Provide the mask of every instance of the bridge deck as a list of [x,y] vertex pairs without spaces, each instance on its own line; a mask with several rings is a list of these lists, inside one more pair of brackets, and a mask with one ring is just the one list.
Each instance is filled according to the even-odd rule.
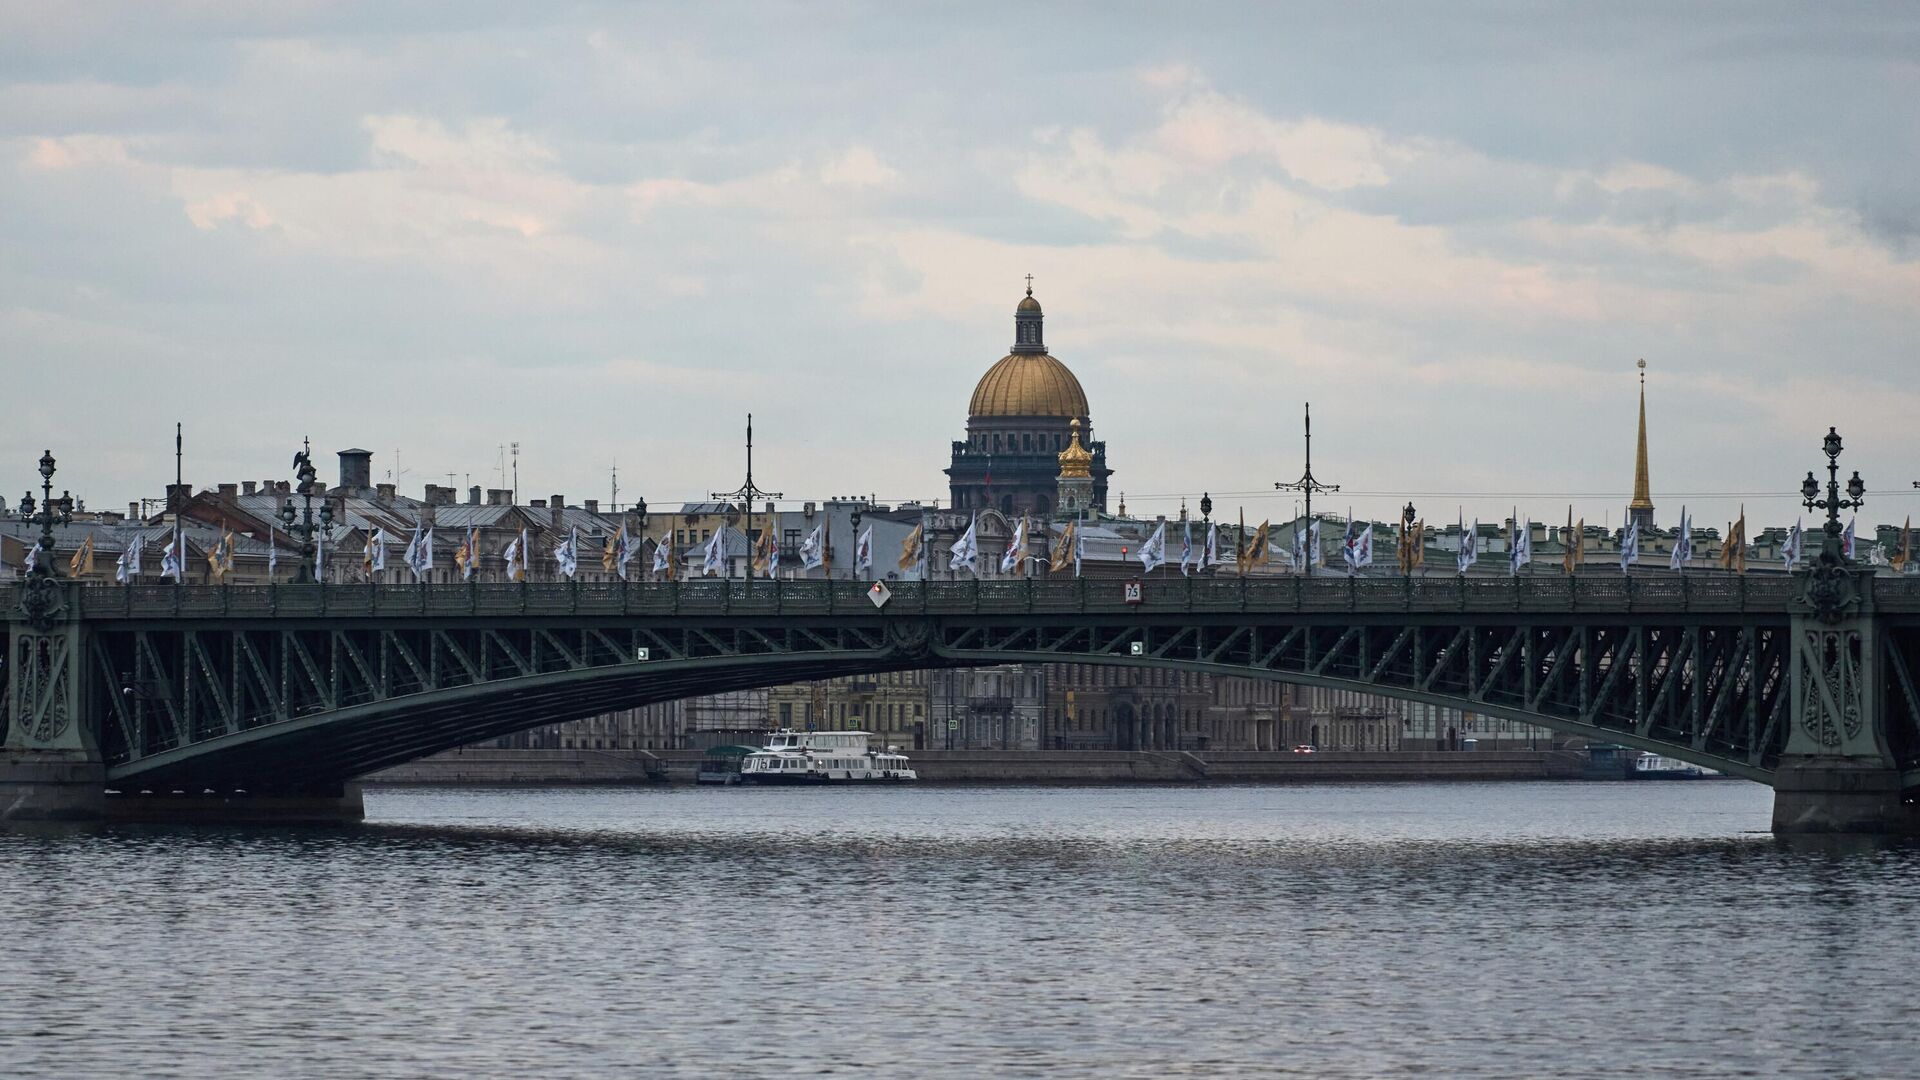
[[[888,583],[892,596],[885,610],[939,614],[1196,612],[1337,613],[1744,614],[1779,617],[1798,607],[1799,580],[1785,575],[1583,573],[1509,577],[1269,578],[1151,576],[1144,581],[1139,602],[1129,603],[1118,579],[1046,579]],[[176,586],[170,585],[86,585],[67,589],[70,616],[91,620],[314,617],[605,616],[872,614],[867,582],[806,580],[697,580],[663,583],[530,583]],[[1873,581],[1873,605],[1885,613],[1920,613],[1920,580],[1881,578]],[[15,609],[17,585],[0,586],[0,610]]]

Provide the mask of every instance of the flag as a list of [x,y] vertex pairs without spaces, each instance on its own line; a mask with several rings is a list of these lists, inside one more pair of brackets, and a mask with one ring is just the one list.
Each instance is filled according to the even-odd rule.
[[870,569],[873,563],[872,552],[872,528],[870,524],[859,536],[856,545],[854,567],[856,574]]
[[779,547],[775,539],[775,531],[769,522],[769,527],[761,530],[759,537],[754,546],[753,565],[755,570],[765,575],[778,574]]
[[1744,574],[1746,568],[1745,548],[1746,544],[1746,525],[1743,506],[1739,519],[1729,525],[1720,558],[1721,568]]
[[1403,528],[1398,547],[1398,561],[1401,572],[1407,576],[1424,564],[1424,553],[1425,539],[1424,522],[1420,521]]
[[[383,529],[376,529],[368,538],[363,554],[363,572],[370,575],[376,572],[383,572],[386,568],[386,538]],[[409,560],[412,550],[410,545],[409,550]]]
[[1266,564],[1269,558],[1269,544],[1270,522],[1263,520],[1247,543],[1241,555],[1240,573],[1247,574],[1253,567]]
[[1843,557],[1850,560],[1855,558],[1856,548],[1856,537],[1855,524],[1857,516],[1850,518],[1842,534],[1841,545]]
[[614,533],[608,535],[604,542],[601,557],[602,570],[609,572],[620,571],[620,576],[624,578],[624,569],[621,558],[625,540],[625,528],[623,523]]
[[178,584],[184,577],[184,567],[185,547],[184,538],[177,525],[170,542],[163,548],[161,574],[170,577]]
[[465,535],[463,541],[454,554],[454,561],[461,572],[463,581],[471,580],[479,565],[480,539],[478,527],[471,527]]
[[979,553],[977,539],[977,511],[964,535],[953,544],[950,550],[951,556],[950,567],[954,569],[965,569],[978,575],[977,561]]
[[578,526],[572,526],[565,540],[553,548],[553,555],[558,573],[571,580],[578,573]]
[[1576,525],[1569,505],[1567,526],[1563,534],[1563,544],[1565,549],[1563,557],[1563,567],[1567,573],[1572,574],[1584,561],[1583,537],[1584,533],[1584,518]]
[[1205,542],[1205,546],[1201,564],[1202,568],[1220,565],[1218,537],[1218,524],[1209,522]]
[[670,579],[672,570],[672,535],[670,529],[667,536],[663,541],[657,542],[651,568],[657,579]]
[[1076,578],[1081,577],[1082,565],[1085,554],[1084,534],[1079,534],[1076,529],[1074,544],[1074,574]]
[[898,560],[898,568],[903,571],[910,570],[920,562],[924,556],[924,524],[915,527],[908,535],[903,542],[900,556]]
[[[407,565],[414,575],[417,582],[425,579],[431,570],[433,561],[432,541],[433,537],[433,529],[423,523],[416,526],[415,535],[408,545],[405,554]],[[380,552],[381,566],[384,566],[384,552]]]
[[1000,573],[1005,574],[1013,573],[1018,569],[1026,544],[1026,518],[1022,517],[1018,523],[1000,562]]
[[1069,561],[1073,560],[1077,535],[1077,522],[1070,520],[1063,529],[1058,540],[1050,553],[1049,566],[1049,573],[1060,573],[1064,571]]
[[1790,529],[1781,550],[1785,570],[1791,572],[1803,554],[1804,535],[1801,522],[1797,520]]
[[1289,559],[1292,569],[1298,572],[1308,569],[1307,554],[1307,530],[1303,527],[1297,526],[1294,531],[1293,550]]
[[70,559],[70,574],[76,577],[89,576],[94,572],[94,536],[90,533],[81,546]]
[[1910,515],[1903,525],[1901,532],[1901,540],[1897,551],[1889,560],[1889,565],[1893,567],[1897,573],[1904,573],[1911,562],[1911,520]]
[[1531,561],[1531,536],[1530,523],[1521,520],[1515,507],[1510,536],[1510,573],[1517,576],[1522,568]]
[[1355,569],[1354,560],[1354,548],[1357,538],[1355,532],[1355,521],[1349,506],[1342,541],[1342,558],[1351,577]]
[[314,573],[316,581],[324,584],[326,580],[326,563],[325,546],[327,538],[327,530],[323,527],[316,530],[314,534],[315,547],[314,554]]
[[235,542],[234,534],[229,529],[216,539],[214,546],[209,550],[206,556],[212,577],[217,581],[224,583],[224,578],[233,568],[233,550]]
[[1691,523],[1689,514],[1683,504],[1681,519],[1670,559],[1670,568],[1676,571],[1683,571],[1691,559]]
[[1163,519],[1158,525],[1147,541],[1141,546],[1137,556],[1143,565],[1143,572],[1148,573],[1165,563],[1165,530],[1166,524]]
[[502,553],[506,573],[510,581],[525,581],[530,569],[531,547],[528,531],[523,528],[517,537],[510,541]]
[[1637,521],[1630,520],[1624,534],[1621,546],[1621,569],[1623,574],[1628,572],[1638,560],[1639,556],[1640,538],[1639,529]]
[[1324,568],[1326,564],[1321,538],[1321,522],[1316,519],[1311,524],[1309,530],[1309,550],[1308,554],[1312,565]]
[[[270,582],[275,578],[277,570],[277,555],[278,551],[275,531],[270,523],[269,535],[268,568],[268,576]],[[137,573],[137,555],[135,572]]]
[[1476,517],[1470,529],[1465,526],[1463,514],[1460,520],[1460,544],[1457,556],[1457,573],[1464,575],[1476,562],[1478,554],[1478,532],[1479,524]]
[[808,570],[817,569],[824,564],[824,522],[814,529],[802,543],[799,550],[802,568]]
[[1193,556],[1193,545],[1192,524],[1190,519],[1183,521],[1183,538],[1179,568],[1184,577],[1189,574],[1189,565]]
[[139,561],[142,538],[137,535],[130,539],[125,549],[116,562],[115,581],[121,584],[131,584],[139,572]]
[[727,572],[724,539],[727,529],[725,525],[714,531],[705,547],[702,572],[706,576],[720,575],[725,576]]
[[[1371,565],[1373,560],[1373,527],[1370,522],[1363,530],[1349,541],[1346,547],[1345,556],[1350,574]],[[1351,533],[1352,523],[1350,519],[1348,527]]]

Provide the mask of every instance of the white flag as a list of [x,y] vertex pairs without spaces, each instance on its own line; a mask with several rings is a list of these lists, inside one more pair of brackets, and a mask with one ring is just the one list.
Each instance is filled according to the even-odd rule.
[[671,568],[672,546],[672,534],[669,530],[667,537],[657,543],[651,567],[653,573],[657,575],[667,573]]
[[1785,542],[1782,547],[1781,554],[1787,571],[1791,572],[1802,557],[1804,539],[1801,521],[1797,520],[1790,529]]
[[[376,529],[368,539],[368,552],[366,561],[368,569],[373,572],[383,572],[386,568],[386,537],[383,529]],[[411,566],[414,547],[410,544],[408,550],[408,559]],[[415,544],[418,539],[418,530],[416,529]]]
[[770,578],[777,578],[781,563],[781,544],[775,539],[770,542],[767,564],[767,573]]
[[128,542],[126,548],[116,563],[115,579],[118,584],[132,584],[134,571],[133,566],[138,557],[140,539],[137,535]]
[[1851,516],[1842,534],[1841,541],[1841,553],[1847,559],[1852,560],[1856,555],[1856,535],[1855,528],[1856,516]]
[[1637,521],[1630,520],[1621,545],[1621,568],[1623,573],[1627,573],[1630,569],[1639,559],[1640,543],[1640,535]]
[[1373,563],[1373,528],[1371,523],[1349,542],[1346,554],[1349,570],[1351,574]]
[[505,565],[505,569],[509,580],[518,580],[518,557],[519,539],[515,538],[509,542],[508,546],[502,551],[501,556]]
[[314,556],[314,572],[315,580],[321,583],[326,583],[326,559],[325,548],[327,537],[327,530],[323,527],[316,530],[314,534],[315,547]]
[[870,569],[872,565],[872,527],[870,524],[859,536],[856,547],[854,568],[857,573]]
[[965,534],[953,544],[950,550],[951,556],[950,566],[956,569],[963,568],[978,575],[977,561],[979,553],[977,539],[977,512]]
[[1531,560],[1531,536],[1530,523],[1522,521],[1515,507],[1510,534],[1510,574],[1517,576],[1520,572]]
[[710,576],[715,575],[726,576],[726,566],[724,540],[727,527],[723,526],[714,531],[705,549],[702,574]]
[[1308,542],[1309,546],[1308,557],[1312,566],[1325,568],[1325,554],[1322,542],[1321,522],[1316,518],[1311,524],[1308,535]]
[[566,539],[554,548],[553,555],[559,573],[570,579],[574,577],[578,569],[577,552],[577,526],[571,528]]
[[799,549],[799,555],[803,569],[809,570],[818,569],[823,565],[824,555],[823,523],[814,529],[803,541]]
[[1019,565],[1026,542],[1026,520],[1024,516],[1018,523],[1000,563],[1000,573],[1005,574],[1014,572]]
[[1464,526],[1464,519],[1462,519],[1461,537],[1457,560],[1458,572],[1465,575],[1478,559],[1478,532],[1479,524],[1476,517],[1470,529]]
[[[268,567],[270,583],[272,581],[277,570],[277,543],[274,530],[270,524],[269,536]],[[138,573],[138,557],[137,552],[134,556],[134,572]]]
[[1190,519],[1183,523],[1183,540],[1180,563],[1180,570],[1184,577],[1190,574],[1189,565],[1193,555],[1193,545],[1192,524]]
[[1681,572],[1691,560],[1691,523],[1689,514],[1684,505],[1670,560],[1670,569]]
[[[415,536],[406,549],[405,558],[417,581],[423,580],[431,570],[433,561],[432,542],[434,530],[424,525],[416,526]],[[380,556],[384,564],[384,552]]]
[[161,574],[172,579],[177,583],[184,579],[184,538],[177,526],[169,542],[163,549],[162,555]]
[[1349,510],[1342,541],[1342,558],[1351,576],[1357,568],[1355,562],[1355,545],[1357,538],[1355,531],[1355,522]]
[[1304,570],[1307,566],[1307,534],[1305,528],[1295,527],[1292,549],[1289,560],[1291,568],[1297,571]]
[[1220,564],[1218,540],[1218,524],[1209,522],[1205,543],[1205,547],[1201,567],[1216,566]]
[[1165,522],[1161,521],[1153,533],[1145,543],[1141,545],[1137,556],[1143,565],[1146,574],[1165,563]]
[[1076,579],[1081,576],[1082,564],[1085,553],[1085,538],[1084,533],[1076,529],[1075,535],[1074,560],[1074,571]]

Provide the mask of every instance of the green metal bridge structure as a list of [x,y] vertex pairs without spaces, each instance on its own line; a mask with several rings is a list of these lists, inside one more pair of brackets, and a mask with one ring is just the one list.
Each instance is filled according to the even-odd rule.
[[1510,577],[1153,577],[1131,598],[1117,579],[901,582],[877,605],[866,582],[697,580],[674,583],[519,583],[439,585],[96,586],[47,577],[0,587],[6,623],[0,818],[105,816],[123,799],[163,806],[176,793],[237,804],[359,807],[355,777],[427,755],[533,727],[686,696],[864,673],[1036,662],[1142,665],[1352,690],[1483,713],[1669,756],[1775,787],[1776,831],[1915,831],[1920,774],[1920,581],[1843,567],[1828,574],[1557,574]]

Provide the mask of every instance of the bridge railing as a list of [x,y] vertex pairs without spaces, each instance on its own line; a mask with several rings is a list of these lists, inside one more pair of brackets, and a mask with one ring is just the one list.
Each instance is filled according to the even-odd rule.
[[[1086,612],[1307,613],[1365,612],[1498,613],[1660,612],[1780,614],[1794,605],[1801,583],[1789,575],[1671,574],[1634,575],[1585,573],[1507,577],[1266,577],[1152,576],[1131,592],[1119,578],[889,582],[888,612],[1073,614]],[[474,583],[439,585],[66,585],[69,611],[88,620],[145,619],[606,616],[873,614],[869,583],[856,581],[697,579],[668,583],[605,582]],[[1920,580],[1881,578],[1874,581],[1875,603],[1895,610],[1920,612]],[[0,586],[0,612],[16,609],[18,585]]]

